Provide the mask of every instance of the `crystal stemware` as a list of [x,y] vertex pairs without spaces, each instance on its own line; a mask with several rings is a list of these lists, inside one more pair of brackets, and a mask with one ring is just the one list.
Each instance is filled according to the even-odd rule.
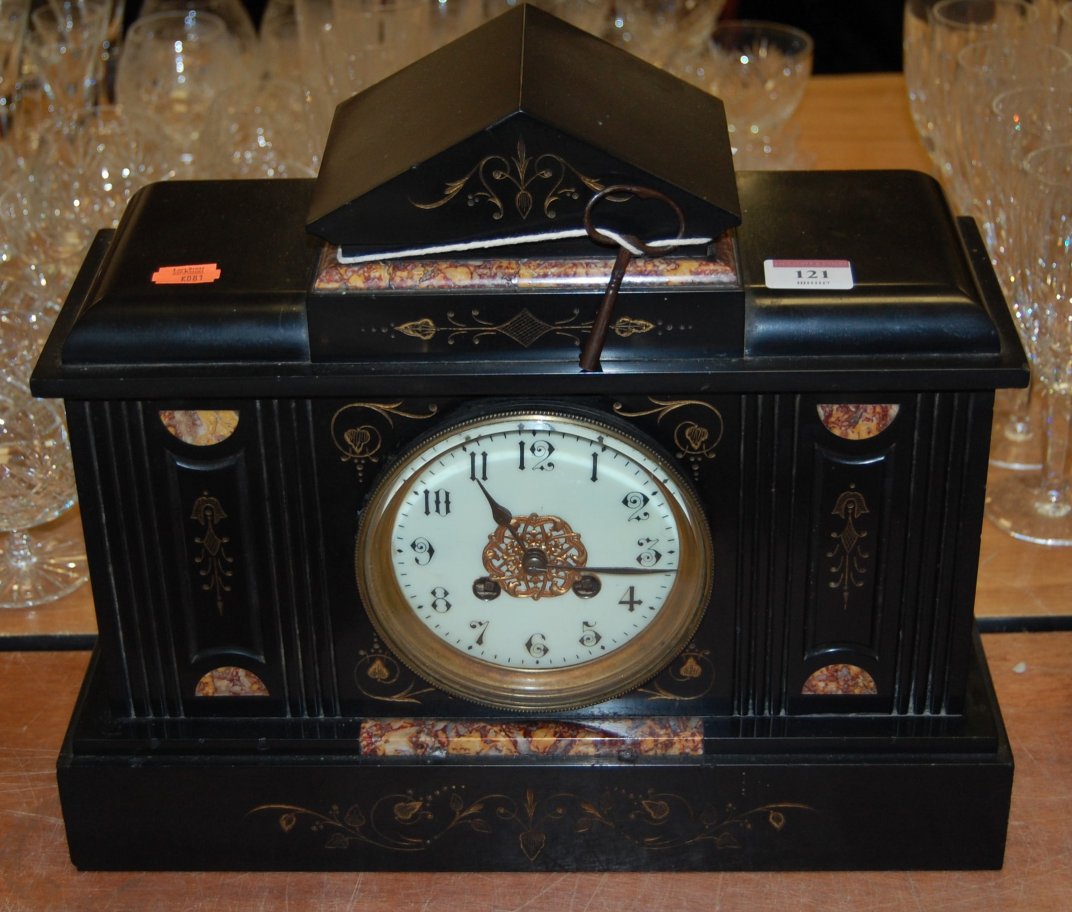
[[178,12],[191,14],[195,17],[202,13],[209,13],[221,19],[229,36],[239,53],[238,64],[244,71],[252,75],[258,74],[261,63],[260,44],[250,12],[241,0],[143,0],[138,16],[145,17],[160,12]]
[[66,512],[75,503],[75,488],[64,418],[58,403],[34,398],[19,385],[9,377],[0,379],[0,608],[25,608],[53,601],[77,589],[87,579],[83,544],[76,534],[64,535],[54,529],[38,529]]
[[[1037,323],[1036,302],[1028,292],[1030,264],[1027,260],[1027,232],[1034,220],[1025,198],[1024,160],[1029,153],[1041,147],[1072,139],[1072,89],[1026,84],[1006,90],[995,97],[979,118],[981,155],[975,169],[985,174],[990,187],[989,204],[988,246],[995,269],[1034,369],[1034,348]],[[1020,470],[1036,470],[1041,466],[1044,438],[1037,383],[1034,377],[1026,391],[1013,391],[1008,400],[1008,413],[1000,417],[991,451],[991,463],[999,467]]]
[[608,36],[610,40],[656,66],[672,67],[674,58],[683,53],[695,53],[703,48],[725,6],[725,0],[618,0],[614,1]]
[[1072,142],[1038,148],[1023,159],[1024,178],[1022,200],[1030,215],[1025,221],[1027,295],[1035,302],[1028,335],[1044,403],[1046,443],[1044,464],[1040,474],[1015,474],[994,482],[987,493],[987,514],[1000,529],[1019,539],[1052,546],[1072,546],[1072,489],[1067,472],[1070,419],[1072,412]]
[[1026,0],[941,0],[931,8],[927,76],[927,91],[932,113],[932,158],[939,171],[946,190],[958,211],[970,211],[971,197],[963,170],[957,168],[959,158],[955,89],[958,72],[956,57],[965,46],[986,40],[993,40],[1004,43],[1027,42],[1038,36],[1039,9]]
[[104,51],[111,6],[103,0],[80,0],[76,3],[65,3],[58,1],[53,4],[35,9],[31,15],[32,26],[25,38],[25,47],[38,71],[50,119],[61,121],[98,102],[104,67]]
[[17,87],[19,76],[23,43],[28,24],[29,0],[4,0],[0,5],[0,141],[10,137],[17,97]]
[[1057,41],[1058,45],[1072,52],[1072,0],[1065,0],[1059,8],[1058,31]]
[[303,87],[296,83],[279,79],[268,79],[218,97],[211,106],[197,157],[204,167],[203,176],[221,179],[315,177],[319,162],[319,147],[313,143],[315,113]]
[[30,161],[30,180],[26,191],[29,221],[37,227],[37,255],[65,267],[68,274],[73,276],[97,230],[116,226],[127,204],[135,192],[154,178],[155,172],[140,137],[143,132],[117,106],[101,106],[80,111],[66,122],[51,125],[41,132],[37,149]]
[[426,3],[421,0],[334,0],[333,7],[339,45],[343,79],[347,94],[355,94],[388,76],[422,56],[426,46],[428,20]]
[[931,156],[935,150],[932,135],[935,131],[934,97],[929,85],[930,73],[930,28],[929,24],[930,10],[937,0],[905,0],[903,27],[903,74],[907,91],[910,110],[916,130],[924,147]]
[[213,13],[197,11],[163,11],[140,18],[129,27],[118,68],[117,81],[118,101],[133,120],[143,116],[159,125],[168,145],[165,151],[167,171],[173,176],[190,177],[197,175],[195,152],[211,105],[217,95],[228,91],[251,75],[242,72],[238,45],[221,18]]
[[785,127],[802,100],[812,68],[814,42],[808,34],[790,26],[767,22],[742,20],[724,20],[716,26],[702,48],[696,53],[685,52],[671,66],[672,71],[719,97],[725,106],[729,132],[737,166],[745,168],[768,167],[777,146],[788,143]]
[[[1007,228],[1020,214],[1008,211],[1006,200],[1012,189],[1004,178],[1005,145],[993,135],[997,115],[992,106],[995,98],[1017,87],[1033,88],[1056,85],[1072,74],[1072,54],[1040,38],[1023,37],[1019,40],[986,40],[965,45],[957,54],[956,73],[950,97],[951,122],[947,126],[957,138],[949,147],[958,158],[953,164],[965,187],[967,212],[979,221],[988,250],[1007,299],[1015,306],[1022,283],[1015,281],[1015,246]],[[1042,460],[1042,432],[1031,384],[1024,390],[1009,391],[997,401],[1007,407],[996,423],[991,453],[992,465],[1019,470],[1038,469]]]

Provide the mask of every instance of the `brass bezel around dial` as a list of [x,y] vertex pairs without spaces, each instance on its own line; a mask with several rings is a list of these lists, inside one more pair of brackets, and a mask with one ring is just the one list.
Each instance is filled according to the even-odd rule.
[[[688,644],[702,617],[711,592],[713,547],[704,512],[688,481],[677,470],[671,458],[615,418],[564,408],[497,410],[478,417],[452,423],[416,443],[392,464],[375,488],[362,515],[356,542],[355,564],[358,587],[369,618],[384,642],[407,667],[442,691],[485,705],[510,710],[563,710],[601,702],[629,691],[655,676]],[[563,667],[518,667],[487,660],[446,642],[421,620],[403,590],[391,557],[400,510],[430,464],[436,464],[453,449],[462,449],[491,434],[512,433],[519,427],[549,427],[587,440],[596,434],[600,444],[636,463],[664,503],[677,532],[677,561],[672,584],[656,613],[638,633],[607,653]],[[474,546],[486,547],[497,527],[489,514],[482,528],[460,531],[473,537]],[[514,603],[533,611],[534,599],[519,599]],[[577,503],[577,515],[583,515],[584,503]],[[454,445],[440,449],[454,437]]]

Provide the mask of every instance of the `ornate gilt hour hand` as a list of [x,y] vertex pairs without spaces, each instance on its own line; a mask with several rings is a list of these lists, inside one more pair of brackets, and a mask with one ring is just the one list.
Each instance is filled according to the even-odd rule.
[[480,480],[475,480],[490,505],[493,518],[497,525],[504,528],[521,547],[525,547],[525,543],[514,526],[513,522],[514,516],[510,510],[494,500]]
[[508,509],[494,500],[486,488],[479,479],[475,481],[490,505],[493,519],[497,525],[503,526],[513,531],[511,525],[513,518],[512,512]]

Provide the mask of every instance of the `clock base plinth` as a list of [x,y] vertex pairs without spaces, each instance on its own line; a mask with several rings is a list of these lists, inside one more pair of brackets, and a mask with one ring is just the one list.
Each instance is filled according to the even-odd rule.
[[[356,722],[302,723],[257,739],[237,719],[228,733],[183,748],[180,724],[153,723],[136,732],[107,716],[97,662],[90,667],[57,767],[71,860],[83,870],[368,870],[484,871],[982,869],[1002,865],[1014,763],[978,641],[962,730],[948,729],[930,742],[925,734],[899,738],[890,721],[839,739],[836,719],[824,735],[752,738],[708,736],[704,757],[629,763],[375,760],[357,756]],[[181,737],[154,740],[166,726]],[[726,722],[709,719],[708,733]]]

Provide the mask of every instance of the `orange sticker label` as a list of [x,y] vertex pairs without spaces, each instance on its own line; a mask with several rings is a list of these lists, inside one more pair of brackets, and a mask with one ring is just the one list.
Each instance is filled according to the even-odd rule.
[[205,264],[198,264],[167,266],[161,267],[152,274],[151,280],[153,284],[203,284],[217,281],[222,273],[215,262]]

